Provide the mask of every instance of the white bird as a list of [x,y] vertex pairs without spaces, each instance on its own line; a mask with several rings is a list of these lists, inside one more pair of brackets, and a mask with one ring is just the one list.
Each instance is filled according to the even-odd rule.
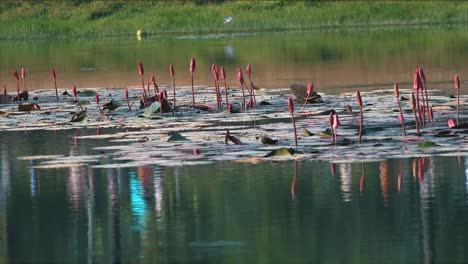
[[232,16],[229,16],[224,18],[224,22],[225,24],[231,22],[233,18]]

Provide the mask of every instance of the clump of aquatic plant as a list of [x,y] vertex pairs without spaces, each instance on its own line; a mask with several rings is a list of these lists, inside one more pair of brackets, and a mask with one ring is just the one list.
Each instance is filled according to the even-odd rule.
[[362,102],[362,98],[359,90],[357,90],[356,93],[356,97],[357,103],[359,107],[360,111],[360,115],[359,130],[359,136],[358,141],[360,145],[362,141],[363,123],[363,115]]
[[307,91],[307,96],[304,101],[303,107],[305,107],[308,101],[309,100],[310,100],[312,94],[314,89],[314,85],[313,82],[311,82],[308,84]]
[[459,102],[460,92],[459,94],[460,86],[460,82],[458,74],[457,73],[454,77],[454,88],[456,89],[457,93],[457,99],[456,122],[458,126],[459,124]]
[[[173,107],[176,107],[176,92],[175,79],[175,75],[174,77],[175,73],[174,68],[172,64],[170,64],[169,67],[169,72],[172,80],[173,90]],[[155,82],[154,83],[155,85]]]
[[56,95],[56,100],[58,103],[59,99],[58,96],[58,92],[56,78],[56,74],[53,66],[51,69],[50,75],[51,73],[51,78],[54,82],[54,84]]
[[256,100],[255,96],[254,85],[251,79],[251,66],[249,63],[246,68],[246,72],[248,76],[250,84],[250,92],[251,100],[250,104],[251,104],[253,108],[256,108]]
[[401,107],[400,100],[399,89],[397,84],[395,82],[394,87],[394,95],[397,101],[397,103],[400,115],[399,119],[401,122],[404,135],[406,136],[406,130],[405,126],[404,117]]
[[194,77],[193,79],[195,69],[196,67],[196,63],[195,58],[192,57],[190,63],[189,68],[191,75],[192,94],[192,107],[196,106],[195,105],[194,84]]
[[291,95],[288,99],[288,110],[291,114],[291,119],[293,126],[294,131],[295,145],[297,148],[298,142],[296,127],[294,116],[294,105],[292,96]]
[[243,76],[242,71],[239,66],[238,68],[237,66],[237,79],[240,85],[242,90],[243,104],[242,109],[244,109],[246,108],[245,95],[244,88],[244,84],[245,82]]
[[141,77],[142,86],[143,92],[142,100],[145,107],[148,105],[147,98],[147,96],[144,83],[144,69],[143,64],[142,62],[138,62],[138,72]]
[[419,125],[417,116],[416,112],[416,108],[417,106],[415,102],[416,101],[415,97],[414,92],[411,93],[410,102],[410,108],[412,109],[414,116],[416,127],[417,133],[419,136]]
[[81,111],[85,111],[84,110],[81,104],[77,95],[77,89],[75,85],[73,85],[72,88],[72,93],[77,103],[81,110]]

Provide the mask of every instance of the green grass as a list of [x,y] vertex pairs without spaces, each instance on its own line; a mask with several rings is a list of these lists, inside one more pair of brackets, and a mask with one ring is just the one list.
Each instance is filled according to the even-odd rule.
[[[238,1],[228,2],[199,4],[187,1],[174,2],[156,1],[103,1],[75,0],[73,1],[54,1],[0,2],[0,39],[84,37],[130,36],[143,27],[149,35],[239,32],[302,29],[364,27],[396,25],[463,23],[468,21],[468,2],[434,1],[368,1],[258,1]],[[223,24],[223,18],[227,16],[234,16],[233,23]]]

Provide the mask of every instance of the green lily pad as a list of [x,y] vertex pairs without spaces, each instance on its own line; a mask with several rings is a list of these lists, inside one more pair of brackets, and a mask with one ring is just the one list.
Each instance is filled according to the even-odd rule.
[[312,134],[308,129],[304,128],[303,127],[301,134],[303,136],[313,136],[313,132]]
[[96,95],[96,91],[90,90],[83,90],[85,91],[80,91],[78,92],[78,96],[89,97],[95,96]]
[[324,137],[331,137],[332,135],[331,129],[329,128],[326,129],[326,130],[319,133],[319,136]]
[[425,140],[426,141],[419,142],[418,145],[419,148],[428,148],[435,147],[439,146],[439,145],[431,141]]
[[106,110],[110,111],[113,110],[114,110],[120,106],[122,105],[117,101],[113,99],[111,99],[111,101],[103,105],[103,111]]
[[281,148],[272,151],[265,156],[266,157],[282,157],[293,156],[295,151],[291,148]]
[[88,121],[89,118],[88,114],[84,111],[80,111],[82,112],[76,113],[72,116],[71,122],[83,122]]
[[158,102],[153,102],[149,107],[145,108],[145,112],[141,115],[148,118],[150,118],[152,114],[159,110],[160,106],[160,103]]
[[176,132],[172,132],[171,134],[170,132],[170,136],[168,140],[167,140],[168,142],[179,141],[189,141],[189,139]]

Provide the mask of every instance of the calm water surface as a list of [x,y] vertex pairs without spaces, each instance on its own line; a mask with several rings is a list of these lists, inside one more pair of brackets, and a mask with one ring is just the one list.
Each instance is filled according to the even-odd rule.
[[211,64],[224,65],[228,76],[228,86],[238,87],[236,79],[236,66],[243,68],[249,63],[253,66],[253,81],[258,87],[277,88],[287,87],[291,82],[305,82],[314,81],[316,88],[321,92],[334,93],[354,91],[358,87],[362,90],[374,88],[389,88],[395,82],[400,83],[402,88],[408,88],[415,68],[422,66],[425,70],[430,88],[452,89],[451,81],[455,73],[459,74],[462,80],[468,69],[468,32],[464,26],[441,27],[397,28],[377,28],[366,30],[322,32],[318,31],[242,34],[226,34],[206,36],[182,37],[150,37],[140,41],[136,39],[74,40],[51,41],[43,40],[19,42],[15,41],[0,41],[0,84],[6,84],[9,91],[14,91],[16,86],[12,73],[14,69],[26,66],[29,72],[28,81],[30,89],[49,89],[54,88],[49,76],[51,66],[55,66],[58,78],[58,87],[69,89],[74,83],[79,87],[113,87],[136,86],[142,83],[137,71],[137,61],[144,62],[147,79],[154,73],[159,84],[167,85],[170,81],[168,65],[174,64],[176,75],[176,86],[190,85],[188,66],[191,57],[197,58],[197,68],[195,76],[195,85],[212,85]]
[[[217,162],[210,165],[183,167],[165,167],[153,166],[113,169],[92,169],[87,166],[59,169],[34,169],[36,161],[20,160],[20,156],[61,154],[68,156],[99,153],[92,148],[99,145],[101,141],[93,140],[74,141],[74,135],[94,134],[94,130],[0,132],[0,262],[91,263],[108,263],[113,262],[140,263],[466,263],[468,242],[468,160],[463,156],[383,160],[379,162],[331,164],[327,162],[309,161],[267,162],[254,165],[225,162]],[[99,163],[106,164],[110,158],[103,155]]]

